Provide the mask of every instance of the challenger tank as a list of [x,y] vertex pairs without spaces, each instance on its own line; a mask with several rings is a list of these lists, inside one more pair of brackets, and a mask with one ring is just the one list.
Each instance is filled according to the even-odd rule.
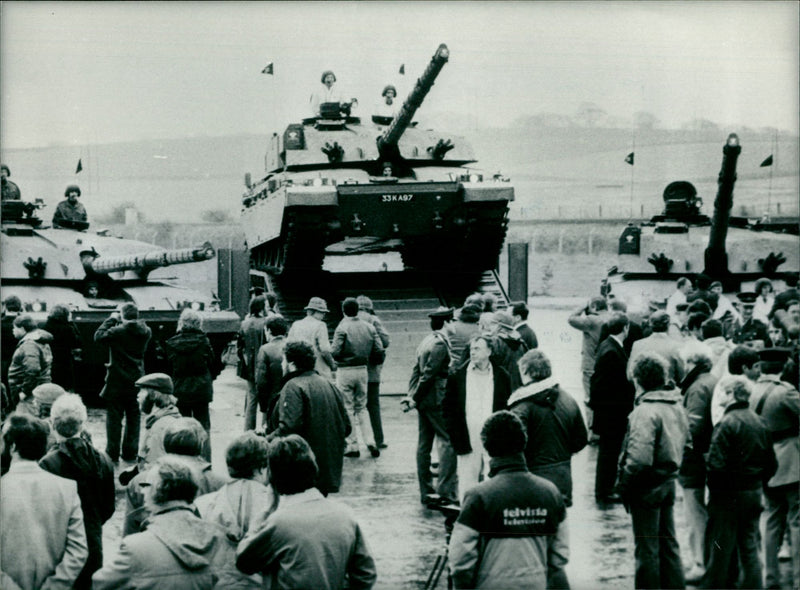
[[[22,301],[23,313],[30,314],[41,326],[54,305],[60,304],[68,307],[81,336],[82,354],[75,367],[76,391],[91,400],[101,391],[105,373],[104,364],[108,359],[107,349],[95,344],[93,336],[98,326],[122,303],[134,302],[140,310],[140,317],[152,328],[153,336],[146,360],[146,371],[165,370],[162,343],[174,334],[180,313],[186,306],[195,310],[202,316],[203,326],[217,355],[222,354],[239,329],[240,318],[236,313],[219,309],[219,300],[212,295],[184,288],[170,281],[158,269],[172,265],[197,263],[215,257],[215,250],[208,242],[193,248],[167,250],[152,244],[110,236],[107,231],[91,232],[86,222],[70,222],[58,227],[47,226],[37,214],[42,202],[2,201],[2,231],[0,244],[3,300],[14,294]],[[4,357],[13,353],[15,342],[2,341],[2,353]]]
[[274,134],[269,142],[265,177],[253,183],[246,177],[247,190],[242,201],[241,219],[254,269],[275,275],[296,270],[313,271],[320,270],[327,249],[333,248],[340,253],[400,251],[406,269],[433,271],[484,271],[495,267],[506,234],[508,206],[515,193],[509,180],[499,175],[486,176],[474,167],[476,159],[471,147],[461,138],[438,130],[420,129],[412,120],[449,56],[449,49],[442,43],[394,118],[373,117],[367,121],[351,115],[350,104],[322,103],[319,115],[288,126],[282,135]]
[[782,289],[787,279],[791,282],[796,279],[800,263],[798,248],[798,221],[794,220],[781,223],[766,223],[762,220],[731,216],[737,164],[742,152],[739,137],[732,133],[724,144],[722,162],[718,178],[718,189],[710,216],[702,212],[703,202],[692,183],[684,180],[670,183],[663,192],[664,209],[662,213],[641,224],[629,223],[620,236],[617,264],[611,268],[600,290],[622,297],[633,309],[642,309],[651,301],[663,301],[674,291],[677,279],[684,276],[694,280],[700,275],[722,283],[724,292],[731,293],[754,289],[755,282],[762,277],[771,278],[778,291]]

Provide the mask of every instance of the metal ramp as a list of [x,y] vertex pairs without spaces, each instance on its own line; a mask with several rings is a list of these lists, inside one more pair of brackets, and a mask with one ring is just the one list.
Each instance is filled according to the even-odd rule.
[[269,276],[268,285],[278,298],[278,310],[292,322],[305,316],[303,309],[311,296],[324,297],[331,312],[327,318],[330,337],[342,317],[341,302],[347,297],[355,297],[362,294],[371,298],[376,312],[389,333],[391,341],[382,372],[381,393],[385,395],[405,394],[419,343],[430,331],[428,314],[440,306],[460,307],[468,295],[474,292],[490,292],[494,294],[500,308],[507,307],[508,298],[494,270],[480,273],[430,273],[411,271],[396,272],[346,273],[323,273]]

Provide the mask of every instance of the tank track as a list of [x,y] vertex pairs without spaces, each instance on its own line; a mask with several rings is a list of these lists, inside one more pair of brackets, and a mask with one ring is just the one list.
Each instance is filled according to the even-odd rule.
[[286,210],[282,236],[251,250],[251,259],[254,268],[272,274],[279,274],[289,271],[318,272],[321,270],[329,232],[327,225],[329,215],[327,211],[316,208],[305,208],[297,210]]

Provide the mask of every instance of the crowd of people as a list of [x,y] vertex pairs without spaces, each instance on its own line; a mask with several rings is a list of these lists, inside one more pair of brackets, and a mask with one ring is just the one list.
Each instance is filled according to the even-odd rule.
[[[764,324],[754,313],[758,299],[770,300],[771,283],[759,281],[759,293],[743,293],[719,316],[721,296],[714,287],[680,280],[668,301],[654,302],[644,315],[628,314],[624,301],[608,294],[572,313],[568,323],[582,334],[583,404],[564,391],[532,328],[527,305],[521,301],[499,310],[492,295],[472,294],[459,309],[441,307],[429,313],[431,331],[418,346],[402,408],[417,413],[419,434],[416,457],[420,501],[424,506],[457,514],[449,540],[449,577],[456,588],[568,588],[569,510],[573,500],[572,457],[591,443],[597,446],[595,497],[599,510],[620,503],[630,512],[635,541],[635,588],[780,587],[779,550],[788,545],[795,587],[800,579],[798,504],[800,450],[798,446],[797,327],[800,323],[800,295],[793,286],[774,296]],[[301,319],[291,324],[277,312],[273,295],[255,293],[238,337],[238,375],[246,381],[243,431],[226,449],[227,478],[211,470],[210,413],[214,379],[221,370],[195,311],[183,309],[175,335],[165,343],[171,373],[145,373],[144,363],[151,332],[132,303],[124,303],[101,324],[93,338],[110,351],[102,397],[106,404],[106,451],[95,448],[86,428],[87,410],[74,389],[73,362],[81,349],[66,309],[53,308],[45,331],[18,308],[12,295],[3,302],[18,344],[5,370],[2,452],[0,579],[3,588],[165,588],[262,588],[371,588],[377,579],[376,567],[355,514],[328,497],[341,489],[344,458],[378,460],[385,447],[380,406],[380,374],[391,341],[370,299],[364,295],[342,301],[342,319],[329,339],[326,300],[312,296]],[[114,514],[116,486],[125,487],[123,537],[115,552],[102,550],[102,525]],[[684,498],[691,564],[683,565],[672,511],[679,494]],[[767,527],[763,539],[758,526],[763,511]]]

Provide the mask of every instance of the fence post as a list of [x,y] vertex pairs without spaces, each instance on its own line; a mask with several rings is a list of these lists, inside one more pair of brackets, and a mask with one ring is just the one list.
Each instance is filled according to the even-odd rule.
[[592,256],[593,250],[593,242],[594,232],[593,230],[589,232],[588,241],[588,254]]
[[563,228],[559,230],[558,245],[558,253],[561,254],[563,253],[563,244],[564,230]]

